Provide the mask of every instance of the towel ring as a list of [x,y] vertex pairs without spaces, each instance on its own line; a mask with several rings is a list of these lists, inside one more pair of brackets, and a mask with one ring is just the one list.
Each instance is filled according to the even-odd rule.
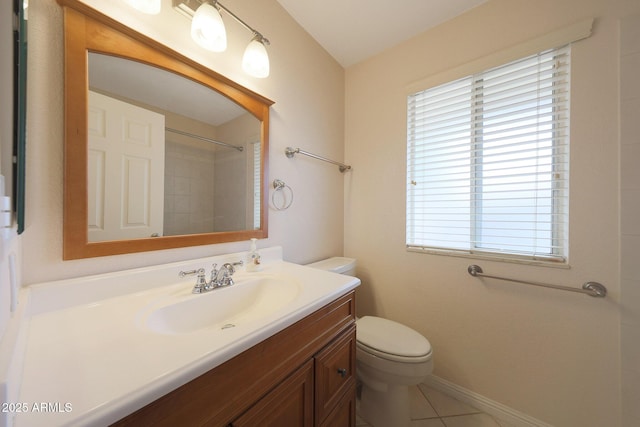
[[[293,203],[294,196],[292,188],[279,179],[275,179],[273,182],[273,186],[274,190],[271,197],[272,204],[275,209],[280,211],[288,209]],[[280,207],[276,202],[275,197],[277,193],[282,193],[282,203]],[[287,199],[285,189],[289,189],[290,199],[287,204]]]

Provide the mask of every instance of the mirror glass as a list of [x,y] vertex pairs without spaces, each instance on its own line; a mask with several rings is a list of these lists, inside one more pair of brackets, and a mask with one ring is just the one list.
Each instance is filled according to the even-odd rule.
[[260,229],[260,121],[245,109],[217,92],[181,76],[137,61],[90,52],[88,56],[89,89],[88,142],[88,236],[90,242],[256,229]]
[[267,237],[267,189],[269,110],[273,102],[225,77],[104,15],[78,0],[57,0],[64,8],[65,42],[65,141],[64,145],[65,167],[64,192],[63,259],[75,259],[201,245]]

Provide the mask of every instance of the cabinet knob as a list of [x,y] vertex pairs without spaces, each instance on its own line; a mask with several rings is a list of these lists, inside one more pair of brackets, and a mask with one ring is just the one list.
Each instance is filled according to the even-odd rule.
[[337,372],[343,379],[347,374],[347,370],[344,368],[339,368],[338,370],[337,368]]

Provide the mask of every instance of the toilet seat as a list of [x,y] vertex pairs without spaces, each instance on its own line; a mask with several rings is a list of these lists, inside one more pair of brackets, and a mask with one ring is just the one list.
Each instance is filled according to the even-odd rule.
[[420,363],[428,361],[431,357],[432,350],[429,342],[426,338],[416,331],[404,325],[390,320],[372,316],[366,316],[357,320],[356,337],[357,345],[359,349],[368,353],[388,360],[405,363]]

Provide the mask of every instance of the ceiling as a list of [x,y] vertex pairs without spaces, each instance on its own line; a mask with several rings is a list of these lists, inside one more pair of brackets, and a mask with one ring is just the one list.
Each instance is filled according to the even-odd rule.
[[390,48],[483,3],[488,0],[326,0],[277,0],[298,23],[344,67],[348,67]]

